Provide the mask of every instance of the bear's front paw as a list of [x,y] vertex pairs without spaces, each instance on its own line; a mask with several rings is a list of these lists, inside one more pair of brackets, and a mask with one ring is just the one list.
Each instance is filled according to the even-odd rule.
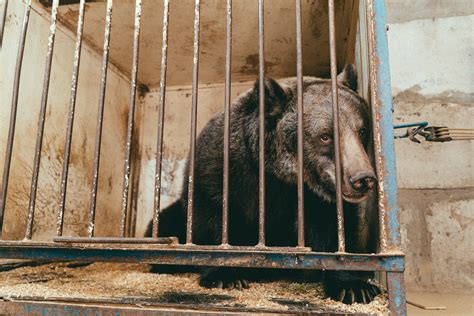
[[375,285],[362,280],[342,281],[336,280],[332,280],[325,283],[325,287],[326,295],[332,299],[342,302],[346,304],[361,303],[367,304],[374,300],[375,297],[381,293],[381,290]]
[[207,288],[233,289],[249,289],[249,282],[234,271],[225,269],[216,269],[218,270],[206,271],[201,275],[200,285]]

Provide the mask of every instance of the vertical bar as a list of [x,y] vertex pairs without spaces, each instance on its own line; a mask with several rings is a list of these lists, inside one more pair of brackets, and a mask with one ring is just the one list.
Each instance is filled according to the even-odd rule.
[[[392,114],[392,100],[390,78],[388,46],[386,34],[386,16],[385,5],[383,1],[366,0],[366,11],[368,31],[369,65],[369,81],[371,101],[375,157],[378,185],[379,228],[380,232],[380,252],[400,251],[401,247],[400,222],[400,212],[397,202],[397,190],[396,171]],[[394,315],[406,315],[406,300],[403,273],[387,272],[387,285],[389,296],[389,308]]]
[[71,92],[68,116],[66,137],[65,150],[61,180],[61,185],[60,202],[57,223],[57,236],[62,236],[64,219],[64,214],[66,199],[69,164],[71,148],[76,101],[78,81],[82,42],[82,36],[84,20],[85,6],[85,0],[81,0],[79,7],[79,15],[78,19],[76,39],[71,86]]
[[388,47],[385,26],[385,5],[376,1],[368,0],[366,10],[368,23],[369,55],[369,72],[372,109],[372,117],[375,157],[375,164],[377,173],[378,187],[379,224],[380,242],[380,251],[383,253],[387,251],[400,250],[401,245],[399,209],[397,203],[397,192],[394,141],[392,117],[392,102],[389,67]]
[[99,99],[97,119],[96,130],[95,151],[94,155],[91,197],[88,222],[88,236],[93,238],[95,226],[95,217],[97,198],[98,182],[100,162],[101,146],[104,109],[106,90],[107,75],[111,28],[113,4],[113,0],[107,0],[107,4],[105,26],[103,47],[103,51],[101,71],[101,77],[99,91]]
[[139,47],[140,26],[141,18],[141,12],[142,0],[136,0],[135,7],[134,33],[133,52],[132,60],[131,85],[127,130],[127,138],[126,142],[123,185],[122,196],[121,223],[121,233],[122,237],[125,237],[126,231],[126,221],[128,205],[130,182],[130,174],[131,154],[133,134],[134,125],[135,105],[136,92],[138,67]]
[[302,32],[301,9],[301,0],[296,0],[296,42],[297,64],[297,103],[298,109],[297,140],[298,148],[297,147],[298,154],[298,177],[297,181],[298,209],[298,247],[304,247],[305,243],[304,236],[304,184],[303,151],[304,147],[303,130],[303,116],[304,112],[303,103],[303,80],[302,57]]
[[167,59],[168,40],[169,18],[169,0],[164,0],[162,35],[162,50],[160,74],[160,98],[159,102],[158,127],[156,161],[154,203],[153,225],[152,236],[157,238],[159,234],[159,214],[160,206],[161,184],[161,175],[162,165],[163,147],[164,125],[165,98],[166,90],[166,81]]
[[186,244],[192,244],[192,234],[193,212],[193,202],[195,163],[196,127],[197,129],[197,111],[198,89],[199,59],[199,46],[200,24],[200,0],[195,0],[194,30],[194,41],[193,64],[192,93],[192,111],[191,126],[190,149],[190,163],[189,167],[188,190],[187,222],[187,229]]
[[389,302],[389,308],[392,315],[407,315],[406,305],[405,288],[404,276],[403,272],[387,272],[387,287]]
[[0,48],[2,47],[4,31],[6,20],[6,16],[8,8],[8,0],[4,0],[3,10],[1,15],[0,16],[1,20],[0,21]]
[[330,57],[331,69],[332,95],[333,117],[334,142],[335,156],[336,182],[336,197],[337,217],[338,239],[338,252],[345,252],[344,218],[342,196],[342,175],[341,164],[340,145],[339,122],[339,109],[338,98],[337,75],[336,45],[335,24],[335,13],[334,0],[328,0],[329,22]]
[[230,113],[231,91],[231,61],[232,39],[232,0],[227,0],[226,13],[227,11],[226,20],[226,65],[225,88],[225,98],[224,127],[224,162],[223,185],[223,204],[222,227],[222,244],[226,245],[229,244],[228,237],[228,226],[229,182],[229,167],[230,125]]
[[25,236],[26,239],[31,239],[34,219],[35,206],[37,193],[38,180],[44,131],[45,119],[47,105],[51,71],[55,37],[57,22],[57,13],[59,2],[59,0],[54,0],[51,9],[51,24],[49,30],[48,44],[46,58],[42,96],[38,123],[37,138],[36,143],[32,178],[28,211],[27,224]]
[[264,40],[264,0],[259,0],[258,15],[259,46],[259,242],[258,246],[265,246],[265,73]]
[[20,81],[23,57],[30,13],[31,9],[31,0],[27,0],[25,6],[22,27],[20,37],[15,69],[10,117],[9,128],[5,156],[2,180],[2,184],[0,202],[0,233],[2,232],[4,213],[6,202],[7,194],[10,171],[12,154],[15,132],[18,103]]

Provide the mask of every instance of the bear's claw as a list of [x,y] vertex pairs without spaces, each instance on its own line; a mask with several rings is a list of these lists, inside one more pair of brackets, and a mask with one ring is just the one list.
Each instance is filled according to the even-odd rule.
[[205,279],[201,279],[200,284],[202,286],[207,288],[211,288],[228,289],[230,290],[235,288],[236,289],[240,290],[249,288],[249,284],[247,280],[243,279],[225,280],[214,280],[206,278]]
[[221,269],[215,270],[209,270],[202,274],[200,281],[200,285],[207,288],[234,289],[240,290],[249,288],[249,282],[245,279],[241,278],[238,273],[233,270]]
[[341,281],[339,282],[331,282],[331,284],[327,284],[326,287],[327,296],[335,300],[337,300],[346,304],[361,303],[367,304],[374,300],[377,295],[381,293],[380,289],[376,285],[363,281]]

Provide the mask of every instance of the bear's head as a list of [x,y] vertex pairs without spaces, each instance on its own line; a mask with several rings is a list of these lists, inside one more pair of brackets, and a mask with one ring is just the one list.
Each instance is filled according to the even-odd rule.
[[[367,149],[371,133],[368,104],[357,94],[357,77],[354,65],[348,65],[338,76],[338,88],[340,149],[342,168],[342,189],[343,199],[350,203],[359,203],[368,197],[368,193],[376,185],[376,176],[367,153]],[[325,200],[329,202],[335,201],[335,183],[336,179],[333,128],[333,117],[331,80],[308,77],[304,77],[303,86],[303,97],[304,115],[303,119],[304,149],[304,180],[307,186]],[[273,139],[271,148],[267,152],[267,164],[276,176],[286,182],[297,183],[297,87],[295,77],[277,82],[271,79],[266,79],[265,86],[266,93],[267,133]]]

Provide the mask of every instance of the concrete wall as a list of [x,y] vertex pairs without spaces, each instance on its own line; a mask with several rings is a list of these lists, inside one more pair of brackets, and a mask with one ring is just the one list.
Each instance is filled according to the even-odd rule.
[[[406,281],[409,288],[457,292],[474,292],[474,253],[472,249],[474,237],[474,168],[473,164],[474,144],[471,140],[446,143],[413,143],[408,140],[396,140],[396,147],[400,206],[402,210],[403,244],[407,257]],[[474,128],[474,36],[474,3],[470,1],[399,1],[387,0],[389,23],[389,39],[392,87],[395,107],[394,119],[395,123],[427,120],[431,125],[458,128]]]
[[[31,12],[24,57],[20,87],[16,135],[14,145],[9,188],[7,200],[3,235],[3,239],[23,239],[32,173],[33,157],[37,129],[49,28],[49,16],[36,2]],[[44,137],[33,239],[48,239],[55,235],[60,186],[60,179],[64,154],[67,114],[70,96],[75,34],[60,26],[57,32],[55,50],[52,69]],[[94,152],[95,131],[99,89],[101,55],[84,45],[83,49],[79,79],[66,210],[65,215],[65,235],[85,235],[92,177],[91,169]],[[119,154],[124,149],[125,129],[129,95],[129,83],[125,77],[111,67],[108,77],[108,87],[106,97],[103,146],[102,147],[103,162],[101,166],[98,201],[97,235],[119,235],[118,220],[122,182],[123,154]],[[10,1],[7,15],[3,46],[0,52],[0,164],[3,168],[13,85],[13,79],[24,5],[22,1]]]

